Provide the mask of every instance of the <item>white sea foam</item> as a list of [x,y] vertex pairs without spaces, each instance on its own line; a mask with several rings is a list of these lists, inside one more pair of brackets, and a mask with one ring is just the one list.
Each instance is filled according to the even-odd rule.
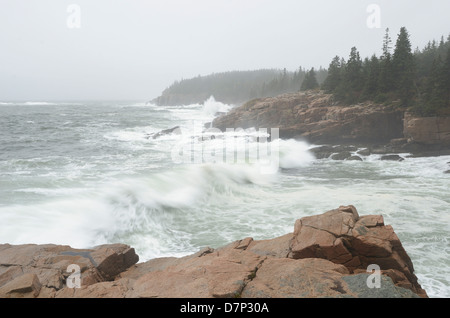
[[211,96],[209,99],[204,102],[203,107],[202,109],[205,114],[210,116],[214,116],[218,113],[225,113],[229,111],[233,106],[219,102],[215,100],[214,96]]
[[[0,241],[17,244],[29,242],[67,244],[78,247],[86,247],[119,240],[127,242],[131,240],[142,253],[142,257],[148,258],[164,255],[179,255],[191,252],[196,248],[186,238],[193,236],[189,218],[197,219],[203,215],[194,215],[193,207],[210,200],[216,200],[216,195],[230,196],[229,190],[234,189],[239,198],[240,185],[248,184],[263,185],[271,182],[270,178],[260,175],[257,170],[244,166],[199,165],[201,166],[190,166],[173,171],[153,175],[147,178],[121,180],[93,189],[78,190],[66,194],[66,198],[59,198],[64,191],[50,191],[43,189],[29,189],[25,192],[41,193],[46,195],[53,194],[55,198],[34,206],[18,205],[11,207],[0,207],[0,211],[3,221],[0,226]],[[156,246],[145,246],[139,243],[141,238],[145,241],[158,242]],[[188,228],[183,229],[183,221]],[[182,223],[177,224],[177,217]]]
[[310,146],[306,142],[298,141],[290,139],[291,140],[280,140],[280,167],[286,169],[291,169],[295,168],[304,167],[310,165],[315,159],[314,155],[309,151]]
[[[272,238],[292,232],[295,220],[305,216],[319,214],[342,205],[353,204],[361,214],[383,214],[386,224],[392,225],[413,262],[419,281],[431,297],[450,297],[449,225],[449,201],[450,175],[443,172],[450,170],[450,157],[410,158],[405,154],[404,162],[381,161],[379,155],[363,156],[364,162],[315,160],[306,143],[293,140],[278,140],[279,168],[276,174],[262,174],[257,164],[250,160],[232,162],[175,164],[171,159],[171,149],[179,143],[194,144],[193,153],[224,148],[223,140],[234,133],[234,151],[240,156],[258,147],[258,139],[269,135],[263,131],[249,129],[236,132],[214,132],[214,139],[204,132],[204,124],[212,120],[215,112],[229,109],[230,105],[219,105],[211,99],[209,103],[186,106],[152,107],[131,106],[131,112],[122,109],[118,118],[120,106],[130,107],[129,103],[95,106],[84,109],[83,117],[76,107],[65,108],[63,121],[55,107],[54,122],[47,120],[50,112],[37,116],[34,106],[31,119],[24,107],[12,113],[11,122],[22,116],[17,130],[4,130],[1,137],[10,142],[0,154],[0,243],[45,243],[66,244],[82,248],[99,244],[122,242],[135,247],[142,261],[156,257],[189,255],[206,246],[217,247],[248,236],[258,239]],[[148,138],[151,134],[180,125],[182,134],[168,134],[156,139]],[[33,130],[43,122],[52,129]],[[33,119],[39,125],[31,125],[25,122]],[[192,129],[192,122],[199,123],[199,128]],[[61,126],[65,121],[74,123]],[[0,119],[9,124],[3,115]]]
[[24,102],[23,105],[30,106],[40,106],[53,105],[57,105],[59,104],[49,102],[31,101],[29,102]]

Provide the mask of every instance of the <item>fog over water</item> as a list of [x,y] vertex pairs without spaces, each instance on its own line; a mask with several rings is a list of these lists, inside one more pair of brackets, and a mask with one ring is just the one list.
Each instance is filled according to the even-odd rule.
[[[219,133],[216,139],[202,138],[201,130],[192,129],[193,125],[207,123],[213,120],[212,109],[227,111],[231,107],[211,100],[203,104],[161,107],[138,102],[43,103],[2,103],[0,107],[0,243],[52,243],[84,248],[101,244],[121,242],[133,246],[143,261],[156,257],[188,255],[208,246],[215,248],[249,236],[255,239],[269,239],[292,232],[295,220],[304,216],[320,214],[343,205],[354,204],[361,215],[382,214],[386,224],[392,225],[413,262],[419,281],[431,297],[450,297],[449,202],[450,175],[442,173],[447,170],[450,156],[423,158],[407,158],[402,162],[380,161],[380,155],[362,156],[364,161],[337,161],[329,159],[315,159],[308,144],[293,140],[280,140],[278,145],[279,169],[266,174],[258,163],[247,160],[204,162],[174,160],[173,150],[184,146],[202,157],[212,149],[220,149],[222,140]],[[246,136],[256,136],[260,131],[249,131],[233,145],[240,158],[255,142]],[[164,128],[179,126],[182,134],[167,134],[153,140],[151,136]]]
[[448,15],[450,2],[446,0],[423,1],[419,0],[378,1],[356,0],[337,1],[259,0],[172,0],[158,1],[136,0],[94,0],[39,0],[0,0],[0,101],[11,100],[45,101],[50,100],[130,100],[151,100],[175,80],[218,72],[272,68],[295,70],[299,67],[327,67],[333,57],[337,55],[347,57],[351,47],[356,46],[363,57],[381,53],[383,32],[388,26],[394,39],[403,25],[410,31],[413,46],[423,47],[431,39],[439,40],[442,35],[448,36]]
[[[449,156],[422,158],[405,157],[404,162],[382,161],[379,155],[361,156],[362,161],[339,161],[315,158],[310,149],[313,145],[297,140],[279,140],[277,168],[273,173],[261,173],[261,166],[246,160],[237,163],[223,162],[194,163],[174,160],[174,148],[194,144],[192,151],[218,149],[227,133],[205,140],[192,126],[196,124],[202,127],[213,120],[216,113],[226,113],[235,106],[218,102],[212,97],[201,104],[159,106],[149,102],[175,81],[213,73],[240,70],[327,67],[334,56],[347,57],[351,47],[356,46],[363,57],[381,53],[383,35],[388,27],[394,40],[403,25],[409,30],[413,47],[424,47],[429,40],[448,36],[450,4],[449,0],[345,0],[300,1],[296,0],[166,0],[162,1],[126,0],[0,0],[0,244],[51,243],[83,248],[118,242],[134,246],[142,261],[158,257],[188,255],[206,246],[215,248],[245,237],[268,239],[292,232],[295,221],[302,217],[320,214],[343,205],[354,204],[361,215],[382,213],[386,224],[392,225],[413,262],[419,282],[431,297],[450,297],[450,197]],[[255,147],[256,130],[239,137],[233,150],[239,157],[250,147]],[[170,133],[153,139],[154,134],[178,125],[182,134]]]

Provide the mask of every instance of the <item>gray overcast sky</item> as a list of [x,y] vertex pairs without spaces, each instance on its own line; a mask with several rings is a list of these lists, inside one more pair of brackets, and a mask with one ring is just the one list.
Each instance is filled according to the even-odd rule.
[[[125,99],[148,100],[157,96],[175,80],[231,70],[249,70],[263,68],[286,68],[293,71],[299,67],[326,67],[335,55],[347,57],[352,46],[356,46],[363,57],[380,53],[385,28],[389,27],[394,43],[401,26],[406,26],[411,35],[412,47],[423,47],[428,41],[450,33],[450,0],[314,0],[67,0],[0,0],[0,101],[15,100],[33,101],[87,99]],[[367,20],[375,11],[367,12],[369,4],[376,4],[380,7],[381,28],[368,28]],[[67,22],[76,21],[73,11],[68,12],[69,4],[76,4],[80,9],[80,28],[69,28]]]

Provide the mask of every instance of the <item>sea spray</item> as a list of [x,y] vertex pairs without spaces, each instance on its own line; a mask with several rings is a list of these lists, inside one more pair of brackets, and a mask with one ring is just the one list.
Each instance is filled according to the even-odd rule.
[[205,115],[214,117],[215,116],[219,113],[225,113],[229,111],[233,106],[219,102],[215,100],[214,96],[211,96],[210,98],[206,100],[203,104],[202,110]]
[[[292,223],[304,216],[315,215],[342,205],[354,204],[361,214],[383,214],[386,224],[392,225],[413,262],[419,281],[431,297],[446,297],[450,296],[449,225],[449,202],[450,175],[443,173],[449,169],[450,157],[409,158],[405,153],[403,162],[380,161],[378,155],[362,156],[363,161],[337,161],[329,159],[315,160],[303,142],[292,140],[279,140],[279,169],[274,175],[263,175],[251,161],[224,163],[175,164],[171,159],[171,151],[179,140],[180,135],[170,134],[155,139],[146,137],[150,134],[178,126],[186,130],[187,140],[198,135],[188,131],[192,120],[207,124],[215,117],[204,110],[205,104],[159,107],[151,105],[144,107],[138,102],[87,102],[76,105],[69,103],[39,106],[16,103],[0,106],[0,243],[54,243],[83,248],[105,243],[124,243],[135,247],[142,261],[156,257],[188,255],[208,246],[215,248],[249,236],[256,240],[272,238],[293,232]],[[242,155],[245,148],[256,146],[259,131],[248,129],[237,138],[236,154]],[[220,143],[220,138],[196,141],[206,150]]]

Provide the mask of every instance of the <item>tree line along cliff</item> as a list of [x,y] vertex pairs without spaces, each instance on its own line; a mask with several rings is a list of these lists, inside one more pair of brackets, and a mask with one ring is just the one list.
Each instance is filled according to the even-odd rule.
[[251,71],[234,71],[214,74],[176,81],[159,96],[152,101],[159,105],[177,105],[201,103],[213,95],[217,101],[232,104],[240,104],[253,99],[278,96],[282,94],[314,89],[320,89],[331,94],[344,105],[349,105],[371,101],[375,103],[396,106],[422,117],[441,116],[450,116],[450,34],[446,39],[442,36],[440,41],[432,40],[422,49],[416,48],[413,52],[409,34],[406,28],[402,27],[394,44],[388,28],[382,42],[382,56],[373,55],[362,59],[356,47],[352,48],[347,59],[337,56],[333,58],[327,69],[321,68],[308,70],[302,67],[293,72],[285,70],[267,69]]
[[334,94],[336,99],[346,104],[354,104],[369,101],[405,108],[419,116],[450,116],[450,34],[445,41],[443,36],[439,42],[432,40],[421,51],[418,47],[413,53],[409,32],[402,26],[398,35],[394,49],[388,28],[383,39],[382,54],[379,58],[375,55],[369,58],[362,60],[356,47],[352,47],[348,60],[337,56],[331,62],[328,69],[328,76],[322,86],[323,91]]
[[[285,69],[281,70],[277,69],[265,69],[249,71],[233,71],[213,74],[206,76],[198,76],[194,78],[176,81],[164,91],[159,97],[155,98],[152,102],[158,105],[184,105],[204,102],[207,99],[212,95],[218,101],[229,104],[240,104],[253,99],[275,96],[287,93],[293,93],[299,91],[304,81],[308,76],[311,71],[301,67],[297,71],[292,72]],[[314,72],[315,76],[314,80],[322,84],[327,76],[327,69],[320,68]]]

